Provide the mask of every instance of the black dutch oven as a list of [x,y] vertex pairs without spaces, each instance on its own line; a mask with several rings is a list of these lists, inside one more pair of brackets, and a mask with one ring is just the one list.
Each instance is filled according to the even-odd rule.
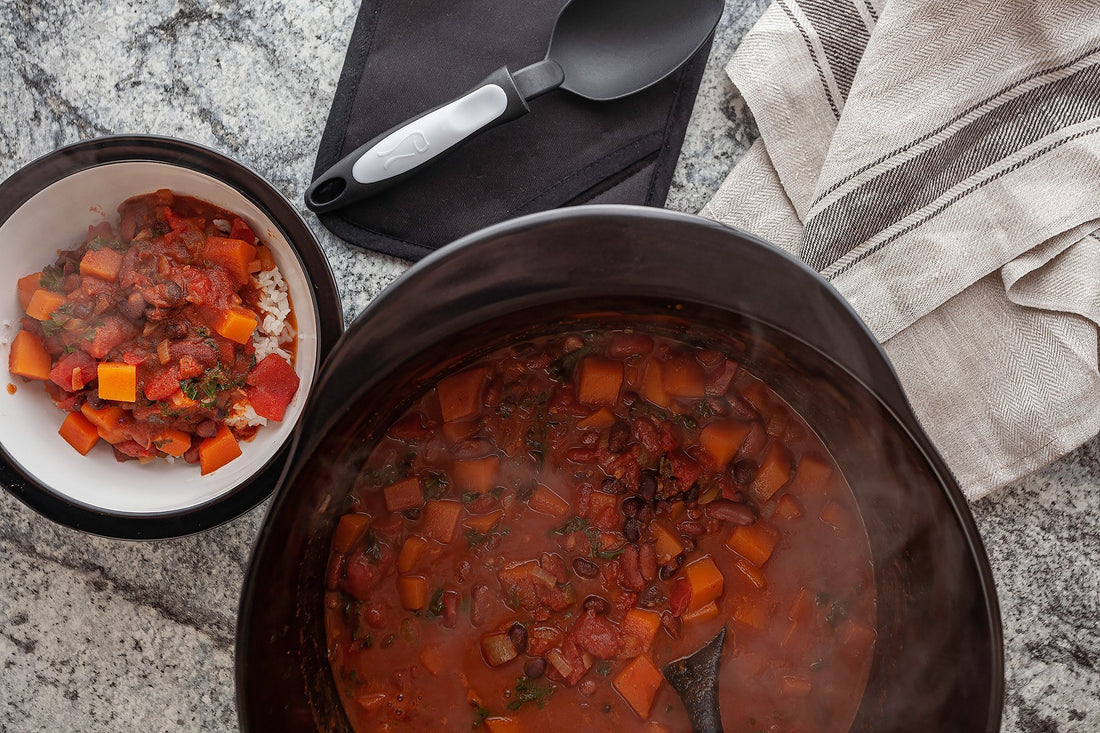
[[236,650],[237,703],[243,731],[348,731],[326,657],[322,604],[324,571],[332,531],[342,511],[347,491],[381,429],[439,376],[505,342],[567,327],[610,325],[643,318],[659,331],[731,352],[800,412],[828,446],[854,491],[869,535],[877,582],[877,641],[869,680],[852,731],[999,730],[1003,693],[1003,655],[1000,619],[990,568],[962,493],[916,420],[882,349],[847,303],[811,269],[765,242],[697,217],[648,208],[593,206],[543,213],[500,224],[464,238],[420,262],[371,303],[346,332],[328,360],[300,426],[282,484],[260,531],[242,594]]

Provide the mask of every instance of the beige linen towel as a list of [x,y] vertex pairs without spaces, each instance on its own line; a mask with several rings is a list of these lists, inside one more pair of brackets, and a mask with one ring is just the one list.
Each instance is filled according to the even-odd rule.
[[917,414],[971,499],[1060,457],[1100,431],[1098,328],[1100,324],[1100,2],[1045,0],[775,0],[730,60],[727,71],[754,115],[761,135],[701,213],[761,236],[797,255],[820,272],[850,301],[886,347]]

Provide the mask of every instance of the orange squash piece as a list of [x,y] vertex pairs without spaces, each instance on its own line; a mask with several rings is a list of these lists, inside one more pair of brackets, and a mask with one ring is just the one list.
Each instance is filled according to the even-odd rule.
[[641,387],[641,396],[658,407],[667,408],[670,403],[670,397],[664,386],[662,373],[663,369],[661,362],[654,359],[647,364]]
[[711,556],[706,556],[693,561],[684,567],[684,574],[691,590],[691,599],[687,610],[690,613],[720,598],[724,588],[724,577]]
[[333,551],[343,554],[349,551],[370,524],[371,519],[370,515],[353,513],[342,515],[333,534],[332,547]]
[[732,618],[738,622],[753,629],[762,630],[766,628],[772,616],[774,604],[762,593],[754,597],[743,597],[735,600],[731,614]]
[[720,468],[726,466],[736,454],[751,431],[752,423],[734,420],[724,420],[709,423],[700,431],[699,440],[701,447],[714,461],[716,466]]
[[18,279],[17,284],[17,292],[22,308],[26,311],[34,292],[40,288],[41,272],[37,272]]
[[774,494],[789,481],[791,473],[791,457],[785,448],[777,441],[773,441],[768,447],[761,462],[760,467],[749,489],[760,504],[764,504],[771,499]]
[[662,383],[667,394],[675,397],[696,399],[705,396],[705,388],[706,374],[702,366],[693,358],[685,356],[671,359],[662,365]]
[[655,548],[659,564],[665,564],[685,550],[684,546],[677,535],[671,531],[663,524],[659,521],[655,521],[650,524],[650,529],[656,539]]
[[411,611],[417,611],[427,606],[428,600],[428,583],[425,578],[418,576],[408,576],[402,575],[397,578],[398,595],[403,607]]
[[95,250],[89,250],[80,261],[80,276],[92,276],[110,282],[115,282],[118,272],[123,257],[121,253],[108,247]]
[[58,431],[62,438],[82,455],[86,455],[98,441],[99,437],[96,427],[91,423],[79,412],[69,412]]
[[66,296],[46,289],[38,288],[32,295],[26,309],[27,315],[40,321],[49,320],[54,312],[58,310],[66,301]]
[[707,621],[718,617],[719,613],[719,607],[715,601],[712,601],[694,610],[690,610],[681,616],[683,623],[691,623]]
[[80,408],[82,414],[94,425],[105,430],[114,430],[120,427],[124,421],[124,412],[121,407],[114,405],[106,405],[102,408],[98,409],[93,408],[86,401]]
[[613,679],[613,686],[642,720],[647,719],[657,692],[661,685],[663,677],[646,655],[638,655]]
[[630,609],[625,616],[620,627],[625,637],[633,643],[627,643],[631,650],[640,654],[648,651],[661,626],[660,615],[655,612],[635,607]]
[[617,401],[623,380],[623,366],[621,362],[600,357],[589,356],[584,358],[581,362],[579,370],[578,391],[578,402],[587,405],[611,405]]
[[751,525],[734,527],[726,542],[727,547],[751,562],[758,568],[763,567],[770,557],[779,539],[778,534],[771,526],[761,521]]
[[253,312],[245,308],[235,306],[224,311],[214,327],[216,332],[223,337],[240,344],[246,344],[251,338],[254,331],[258,325],[258,320]]
[[449,376],[439,381],[436,389],[444,422],[449,423],[465,420],[475,415],[480,407],[482,386],[489,372],[489,368],[481,367]]
[[415,535],[411,535],[405,540],[399,553],[396,563],[397,568],[400,573],[407,573],[414,569],[419,562],[428,546],[427,541],[420,537]]
[[231,274],[238,285],[243,285],[249,282],[250,278],[249,266],[257,257],[257,247],[243,240],[216,236],[207,238],[202,253],[203,259],[207,262],[221,267]]
[[535,490],[528,502],[528,506],[538,512],[559,518],[563,518],[570,513],[570,506],[563,498],[547,487],[540,484]]
[[136,402],[137,388],[136,365],[111,362],[101,362],[97,365],[98,383],[98,392],[100,399],[131,403]]
[[456,460],[453,464],[451,474],[457,489],[461,491],[472,491],[478,493],[485,493],[491,491],[497,484],[500,466],[499,456],[491,455],[482,458],[462,460]]
[[442,543],[450,543],[453,539],[457,529],[462,506],[459,502],[448,500],[435,500],[425,503],[423,531],[427,537]]
[[52,361],[50,356],[41,338],[36,334],[22,329],[14,338],[9,351],[9,371],[12,375],[21,376],[29,379],[48,380]]
[[810,457],[803,457],[800,461],[788,491],[800,496],[823,495],[826,491],[833,472],[831,466],[821,460]]
[[205,439],[199,446],[200,471],[201,475],[209,474],[227,464],[242,454],[241,448],[231,430],[223,424],[219,424],[214,437]]
[[387,509],[392,512],[398,512],[421,506],[424,501],[424,495],[418,478],[414,476],[385,487],[383,491]]
[[457,443],[476,434],[480,428],[480,422],[475,420],[470,421],[448,422],[442,424],[441,431],[445,438],[451,443]]
[[158,434],[154,439],[154,445],[157,449],[166,454],[175,457],[182,457],[191,446],[191,435],[185,431],[174,429],[165,429]]
[[601,407],[600,409],[577,422],[577,427],[583,430],[608,428],[615,423],[617,417],[606,407]]
[[487,514],[470,516],[463,520],[462,526],[483,534],[488,534],[499,522],[503,517],[505,511],[498,509]]

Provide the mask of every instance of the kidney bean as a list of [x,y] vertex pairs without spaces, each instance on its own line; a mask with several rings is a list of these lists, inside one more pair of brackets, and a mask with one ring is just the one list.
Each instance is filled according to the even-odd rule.
[[656,585],[650,585],[641,593],[639,601],[641,605],[647,608],[652,608],[660,604],[665,599]]
[[197,425],[195,429],[196,435],[203,438],[213,438],[217,431],[217,426],[215,422],[211,420],[204,420]]
[[583,578],[590,579],[595,577],[599,572],[599,568],[597,564],[586,558],[578,557],[572,561],[572,568],[577,575]]
[[661,615],[661,623],[666,632],[675,639],[679,637],[682,629],[682,620],[674,615],[669,611],[664,611]]
[[527,660],[524,666],[524,675],[529,679],[538,679],[546,672],[546,663],[545,659],[541,657],[531,659]]
[[601,615],[607,614],[610,610],[610,605],[607,600],[600,596],[596,595],[588,595],[583,602],[583,607],[586,611],[590,610]]
[[461,598],[459,592],[452,590],[448,590],[443,593],[442,600],[443,610],[442,617],[444,626],[448,628],[454,628],[457,622],[457,614]]
[[631,436],[629,425],[621,421],[617,421],[611,427],[609,431],[608,442],[608,451],[614,454],[618,454],[624,451]]
[[749,485],[755,478],[758,471],[757,465],[752,461],[748,459],[742,459],[735,462],[732,473],[734,480],[738,485],[745,486]]
[[523,624],[516,622],[507,630],[508,637],[518,653],[522,654],[527,650],[528,644],[528,633]]
[[706,527],[701,523],[694,520],[685,520],[677,525],[677,530],[692,536],[700,536],[706,533]]
[[639,556],[640,568],[643,578],[647,581],[651,581],[657,576],[658,566],[655,548],[653,544],[646,543],[640,546]]
[[641,591],[645,586],[645,581],[640,570],[640,554],[637,545],[627,545],[619,559],[621,572],[620,582],[626,590]]
[[636,355],[645,355],[652,351],[654,343],[650,337],[643,334],[631,333],[618,333],[611,338],[607,346],[607,353],[610,358],[624,360]]
[[472,590],[471,595],[471,602],[470,613],[471,623],[476,627],[486,622],[492,600],[489,587],[484,584],[476,584]]
[[750,525],[756,521],[756,517],[752,509],[745,505],[724,499],[717,499],[706,506],[705,511],[708,516],[718,520],[736,525]]

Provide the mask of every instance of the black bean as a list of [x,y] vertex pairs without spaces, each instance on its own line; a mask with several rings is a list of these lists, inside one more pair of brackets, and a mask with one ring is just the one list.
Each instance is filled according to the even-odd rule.
[[631,391],[627,391],[622,394],[621,399],[624,404],[629,407],[635,404],[639,399],[639,395],[635,392]]
[[625,487],[620,480],[612,477],[606,477],[601,484],[601,490],[606,493],[617,495],[623,493],[625,491]]
[[411,521],[416,521],[420,519],[422,512],[421,507],[412,507],[405,510],[401,513],[405,518]]
[[622,502],[621,509],[624,516],[628,518],[632,518],[638,516],[640,512],[645,505],[645,501],[639,497],[635,496],[630,496]]
[[592,561],[582,557],[577,557],[572,562],[572,566],[574,571],[578,576],[589,579],[597,576],[599,572],[599,567]]
[[694,504],[698,501],[701,491],[698,483],[694,483],[685,493],[683,499],[686,504]]
[[588,595],[583,602],[583,607],[586,611],[590,610],[600,615],[608,613],[610,609],[610,605],[608,601],[600,596],[596,595]]
[[672,504],[668,499],[662,499],[657,501],[653,511],[658,514],[667,514],[671,512]]
[[748,459],[742,459],[735,463],[733,469],[733,477],[735,482],[740,485],[748,485],[755,479],[758,469],[755,463]]
[[625,521],[623,528],[623,532],[624,536],[628,541],[633,543],[639,540],[641,532],[641,528],[639,523],[636,518],[630,518]]
[[657,491],[657,476],[652,470],[646,470],[641,473],[639,484],[639,492],[643,499],[650,501],[655,498]]
[[691,537],[683,534],[681,534],[679,538],[681,543],[684,547],[686,552],[693,552],[697,548],[697,544],[695,540]]
[[545,673],[546,667],[546,662],[544,658],[539,657],[527,660],[524,667],[524,675],[529,679],[538,679]]
[[95,394],[88,394],[86,400],[90,408],[97,410],[102,409],[106,403]]
[[615,454],[623,452],[630,438],[630,429],[628,425],[622,421],[618,421],[611,426],[608,439],[608,451]]
[[642,605],[647,608],[651,608],[656,606],[662,601],[662,595],[658,586],[650,585],[642,593],[639,600]]
[[185,339],[188,335],[188,328],[186,323],[178,321],[169,321],[166,327],[165,334],[167,338],[176,340]]
[[673,558],[668,562],[661,566],[658,576],[661,580],[669,580],[676,575],[684,561],[684,554],[682,553]]
[[522,654],[526,651],[528,644],[528,633],[524,625],[516,621],[508,630],[507,635],[518,653]]

